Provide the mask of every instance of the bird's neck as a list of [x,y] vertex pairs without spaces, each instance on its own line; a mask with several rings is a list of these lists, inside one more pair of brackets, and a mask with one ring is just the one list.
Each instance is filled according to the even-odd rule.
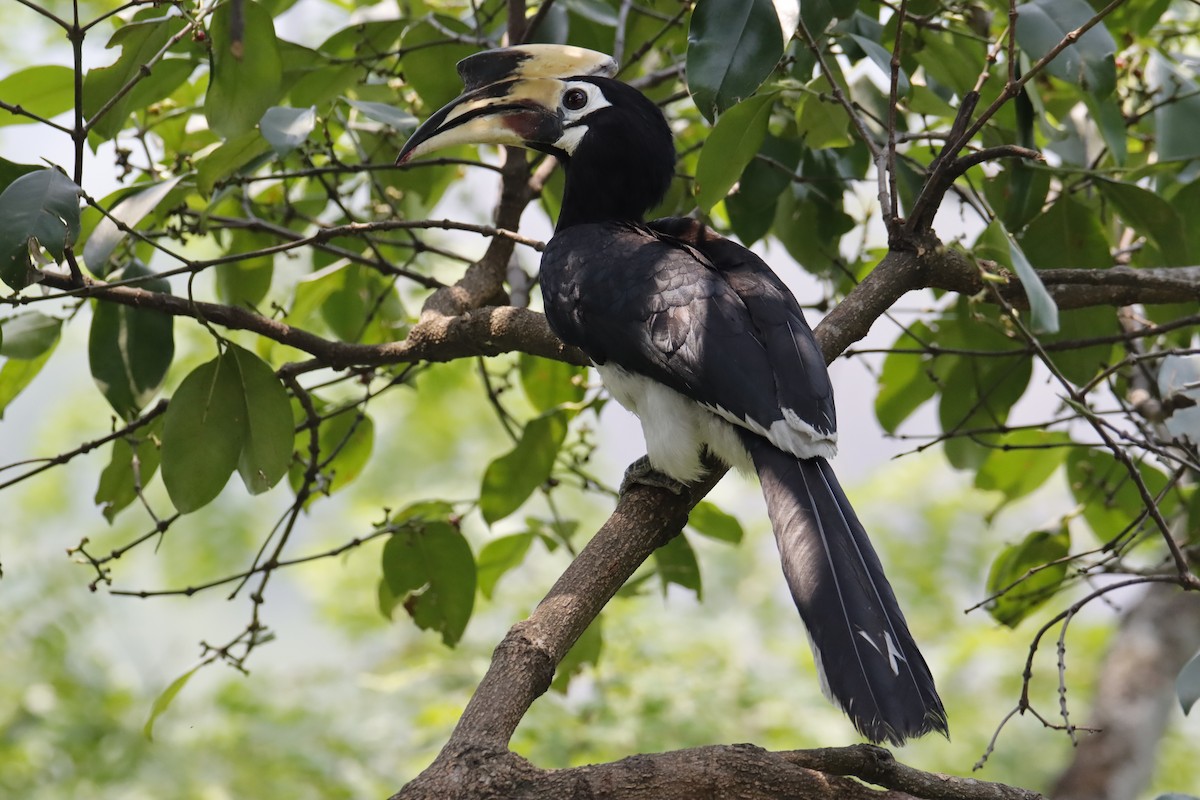
[[665,141],[653,146],[645,140],[623,146],[610,140],[602,147],[581,147],[565,164],[565,185],[562,205],[556,229],[561,230],[574,225],[613,221],[642,221],[647,213],[660,203],[670,185],[674,171],[674,148],[664,123]]

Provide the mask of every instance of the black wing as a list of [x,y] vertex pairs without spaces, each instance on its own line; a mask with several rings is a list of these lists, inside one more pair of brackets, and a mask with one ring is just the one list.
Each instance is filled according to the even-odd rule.
[[611,362],[667,385],[757,433],[784,431],[783,437],[769,436],[777,445],[803,456],[790,444],[797,430],[801,442],[831,439],[836,429],[833,397],[825,363],[795,298],[762,260],[738,244],[716,236],[705,236],[690,219],[654,222],[655,229],[623,222],[572,226],[555,234],[543,256],[541,280],[550,323],[563,340],[582,348],[597,364]]

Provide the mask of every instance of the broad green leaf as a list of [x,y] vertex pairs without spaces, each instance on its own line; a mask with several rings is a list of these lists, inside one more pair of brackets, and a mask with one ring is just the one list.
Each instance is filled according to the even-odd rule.
[[7,359],[0,368],[0,419],[8,406],[36,377],[47,362],[53,352],[53,346],[36,358],[30,359]]
[[[875,402],[876,415],[882,427],[890,433],[895,433],[900,424],[922,405],[936,394],[937,383],[930,369],[929,357],[920,353],[892,352],[885,356],[879,378],[879,390]],[[922,349],[933,340],[933,333],[925,323],[917,321],[899,335],[892,348],[897,351]]]
[[[370,459],[374,442],[374,423],[370,416],[350,409],[321,420],[318,433],[321,478],[318,488],[322,494],[331,494],[345,487],[359,475]],[[299,489],[309,466],[309,435],[307,429],[299,432],[294,446],[299,455],[292,463],[289,473],[289,482],[294,491]],[[316,498],[310,497],[309,502]]]
[[[1071,451],[1066,462],[1069,486],[1075,500],[1082,509],[1083,516],[1098,539],[1106,543],[1135,532],[1135,523],[1146,511],[1140,491],[1125,466],[1106,449],[1096,448],[1076,448]],[[1167,486],[1167,477],[1159,470],[1143,462],[1137,465],[1140,477],[1151,497],[1157,497]],[[1159,505],[1159,509],[1168,519],[1180,504],[1175,494],[1169,493]],[[1143,521],[1140,526],[1153,531],[1154,522]]]
[[[775,138],[768,133],[759,154],[753,158],[743,171],[734,191],[725,198],[725,208],[735,233],[747,246],[765,237],[771,229],[779,196],[789,186],[802,154],[802,143],[791,138]],[[765,159],[770,159],[782,167],[769,163]]]
[[139,485],[144,489],[156,473],[160,463],[162,420],[160,416],[149,424],[130,434],[114,440],[109,462],[101,472],[94,499],[106,520],[111,523],[118,513],[136,500]]
[[[220,302],[243,308],[256,308],[267,295],[273,279],[275,258],[272,254],[241,259],[215,266],[215,288]],[[233,231],[228,251],[238,253],[248,253],[277,243],[277,239],[268,234],[245,230]]]
[[700,153],[696,168],[694,189],[700,210],[706,212],[723,199],[742,174],[744,170],[763,145],[773,105],[778,96],[778,92],[768,92],[743,101],[722,114],[706,140]]
[[549,478],[558,452],[566,436],[568,416],[564,411],[554,411],[533,419],[525,426],[520,439],[514,449],[490,462],[484,473],[479,502],[481,512],[486,522],[490,525],[516,511],[538,487]]
[[[174,356],[174,317],[157,311],[103,301],[95,301],[88,345],[88,354],[91,373],[101,392],[116,412],[125,420],[132,420],[159,390]],[[153,274],[135,261],[119,273],[122,279]],[[147,290],[169,294],[169,283],[160,278],[146,281],[140,285]]]
[[260,165],[271,150],[270,144],[263,138],[257,130],[250,130],[219,145],[198,158],[197,177],[197,185],[201,193],[206,196],[211,194],[216,184],[241,170]]
[[136,94],[137,85],[113,104],[102,117],[97,114],[132,81],[144,83],[160,72],[173,73],[172,81],[183,68],[150,63],[172,36],[181,31],[187,23],[178,15],[165,16],[135,21],[118,28],[107,44],[106,48],[121,47],[121,54],[112,65],[90,69],[84,78],[83,91],[83,110],[91,132],[105,140],[115,137],[122,128],[133,110],[161,98],[163,89],[170,91],[164,84],[158,91],[148,94],[144,91]]
[[302,144],[314,129],[316,124],[316,107],[296,108],[273,106],[265,112],[259,122],[259,128],[263,136],[270,144],[277,155],[282,157]]
[[185,377],[172,398],[165,414],[161,460],[163,481],[173,504],[182,513],[189,513],[205,506],[219,494],[237,465],[247,436],[247,414],[236,357],[228,350],[220,356],[198,367]]
[[988,595],[1004,592],[988,603],[987,610],[1000,623],[1010,628],[1015,627],[1034,610],[1051,598],[1061,585],[1066,575],[1067,563],[1050,564],[1068,556],[1070,543],[1069,534],[1065,528],[1058,532],[1036,531],[1030,534],[1019,544],[1006,547],[992,564],[987,583]]
[[479,588],[484,597],[491,599],[497,582],[506,573],[523,562],[535,535],[529,531],[500,537],[488,542],[479,553],[477,564],[477,578]]
[[[380,275],[377,271],[358,264],[341,263],[330,271],[322,290],[328,290],[326,297],[319,305],[321,317],[339,339],[346,341],[373,344],[402,338],[407,330],[408,319],[393,280]],[[297,287],[297,306],[302,291],[312,286],[306,281]]]
[[958,469],[978,469],[993,452],[979,442],[992,442],[998,433],[992,431],[1003,426],[1012,407],[1024,392],[1032,372],[1031,359],[1021,356],[990,358],[965,358],[955,360],[944,378],[939,405],[939,418],[943,432],[948,436],[943,445],[949,462]]
[[[1050,170],[1032,167],[1021,161],[1011,161],[1006,169],[998,171],[994,176],[984,181],[984,188],[987,199],[996,210],[1006,228],[1011,231],[1021,231],[1041,212],[1049,191],[1052,174]],[[1025,244],[1023,236],[1020,241]]]
[[[10,106],[17,106],[41,118],[49,119],[72,108],[74,104],[74,71],[68,67],[60,65],[40,65],[19,70],[0,80],[0,99]],[[24,115],[15,114],[6,109],[0,109],[0,126],[34,123],[36,120]]]
[[[1015,30],[1017,43],[1033,62],[1046,55],[1068,35],[1092,19],[1096,12],[1086,0],[1034,0],[1016,7],[1017,19]],[[1073,44],[1063,50],[1045,67],[1054,76],[1077,85],[1101,98],[1112,94],[1116,83],[1115,53],[1117,48],[1114,39],[1101,21],[1085,33]]]
[[1117,98],[1110,97],[1101,99],[1087,92],[1083,97],[1091,118],[1097,127],[1117,167],[1124,166],[1128,156],[1128,144],[1126,122]]
[[0,355],[11,359],[30,360],[38,358],[50,350],[58,340],[62,324],[62,320],[33,311],[23,311],[0,321],[0,330],[2,334],[0,341]]
[[0,192],[7,188],[12,182],[23,175],[43,169],[43,165],[17,163],[4,158],[0,156]]
[[785,39],[775,7],[771,0],[699,0],[693,9],[689,30],[686,69],[688,88],[697,107],[703,116],[711,122],[720,114],[751,95],[773,70],[782,55]]
[[694,550],[684,534],[680,533],[664,545],[655,550],[653,554],[655,565],[661,580],[663,593],[666,594],[670,584],[674,583],[686,589],[694,591],[698,599],[702,596],[701,578],[698,564]]
[[[888,91],[890,94],[891,64],[892,54],[878,42],[863,36],[851,34],[850,38],[866,53],[869,58],[881,71],[888,86]],[[897,96],[902,98],[908,95],[910,90],[910,83],[905,71],[902,67],[897,74]]]
[[851,144],[850,123],[845,111],[832,97],[831,87],[826,76],[819,76],[807,85],[807,89],[796,109],[795,116],[798,134],[803,138],[806,147],[813,149],[840,148]]
[[58,262],[63,260],[65,248],[74,243],[80,233],[79,187],[62,173],[52,168],[29,173],[14,180],[0,195],[0,280],[19,291],[33,281],[36,273],[30,254],[30,244],[36,242]]
[[150,186],[124,199],[110,210],[110,216],[103,217],[86,240],[82,254],[87,267],[96,275],[102,277],[108,273],[108,259],[127,234],[117,225],[117,221],[130,228],[136,227],[139,222],[158,207],[184,176],[178,176]]
[[602,621],[603,617],[598,615],[588,626],[572,646],[556,668],[554,678],[551,684],[552,689],[561,693],[565,693],[572,678],[580,672],[585,665],[594,665],[598,663],[603,647]]
[[704,536],[722,541],[738,544],[743,539],[743,530],[737,519],[710,502],[701,500],[692,510],[689,515],[688,524],[692,529]]
[[143,728],[143,733],[147,740],[153,741],[153,729],[156,721],[168,708],[174,699],[200,667],[199,665],[174,680],[155,700],[152,706],[150,714]]
[[549,411],[562,405],[580,402],[584,398],[586,373],[585,368],[559,361],[521,353],[518,358],[518,368],[522,389],[533,407],[540,413]]
[[420,629],[437,631],[446,645],[452,647],[459,641],[472,613],[476,586],[476,566],[469,544],[458,529],[444,521],[431,521],[405,528],[394,533],[383,547],[382,570],[386,593],[395,603],[390,607],[382,609],[389,618],[396,605],[402,605]]
[[839,249],[841,236],[854,229],[855,222],[842,208],[840,201],[832,202],[823,197],[815,195],[800,199],[793,192],[784,191],[780,196],[777,204],[773,230],[790,254],[808,271],[814,274],[823,275],[830,273],[841,254]]
[[419,121],[414,115],[398,107],[378,102],[362,101],[347,99],[346,102],[365,116],[398,131],[407,131],[415,127]]
[[239,371],[247,422],[246,435],[237,466],[240,475],[250,494],[259,494],[271,488],[286,474],[291,463],[295,436],[290,403],[286,390],[271,368],[251,352],[234,345],[228,345]]
[[1056,431],[1025,429],[1007,433],[992,443],[993,450],[978,470],[975,479],[975,486],[980,489],[1002,492],[1008,502],[1035,491],[1052,475],[1065,460],[1071,440],[1068,434]]
[[1011,265],[1021,281],[1030,305],[1032,329],[1038,333],[1056,333],[1059,329],[1059,311],[1057,305],[1046,289],[1040,278],[1016,240],[1010,235],[1008,239],[1010,253]]
[[980,73],[986,57],[985,45],[963,36],[943,31],[923,30],[920,36],[921,47],[913,54],[917,61],[933,81],[952,90],[961,97],[971,91]]
[[1195,703],[1200,697],[1200,653],[1196,653],[1179,672],[1176,679],[1176,692],[1184,714],[1188,714]]
[[211,130],[225,140],[251,131],[271,106],[277,102],[282,94],[282,64],[271,14],[253,0],[243,0],[241,36],[235,39],[233,8],[231,4],[218,5],[210,24],[212,59],[212,72],[204,104],[204,112]]
[[1154,97],[1155,105],[1154,115],[1156,134],[1156,156],[1163,161],[1189,160],[1200,157],[1200,137],[1196,136],[1195,120],[1200,118],[1200,85],[1174,67],[1167,59],[1155,52],[1150,59],[1149,75],[1149,85],[1159,87],[1159,93]]
[[1106,180],[1097,180],[1095,184],[1116,209],[1121,218],[1138,233],[1145,235],[1155,243],[1165,260],[1164,266],[1182,266],[1190,263],[1186,245],[1187,241],[1182,220],[1171,204],[1158,195],[1135,185]]
[[[818,40],[833,19],[848,19],[853,16],[858,6],[858,0],[802,0],[800,4],[800,16],[811,36]],[[791,31],[785,29],[784,34],[790,35]]]

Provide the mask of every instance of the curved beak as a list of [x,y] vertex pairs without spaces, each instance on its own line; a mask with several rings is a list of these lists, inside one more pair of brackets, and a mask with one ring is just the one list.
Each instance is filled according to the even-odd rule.
[[534,78],[499,81],[465,93],[433,114],[415,131],[402,148],[396,163],[402,164],[419,155],[460,144],[490,144],[523,146],[552,144],[561,137],[563,130],[557,107],[563,88],[562,81],[546,78]]
[[435,113],[415,131],[401,150],[396,163],[402,164],[419,155],[460,144],[491,144],[525,146],[540,149],[550,148],[562,136],[563,128],[558,109],[564,86],[561,80],[571,77],[616,75],[617,65],[611,57],[602,53],[572,46],[536,44],[483,51],[458,62],[457,68],[465,86],[466,92]]

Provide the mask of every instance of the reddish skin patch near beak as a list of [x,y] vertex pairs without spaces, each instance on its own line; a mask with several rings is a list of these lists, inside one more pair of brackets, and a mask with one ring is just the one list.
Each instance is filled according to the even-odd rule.
[[557,118],[542,111],[530,110],[521,110],[504,115],[501,121],[504,126],[511,130],[525,142],[551,142],[557,139],[561,133]]

